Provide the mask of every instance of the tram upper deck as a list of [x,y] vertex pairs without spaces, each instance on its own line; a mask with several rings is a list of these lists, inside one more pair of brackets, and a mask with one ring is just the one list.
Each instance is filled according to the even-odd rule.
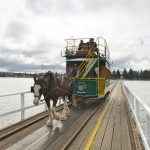
[[[65,47],[66,49],[65,54],[64,56],[71,59],[72,58],[83,58],[87,57],[88,54],[93,50],[94,50],[95,47],[89,46],[90,42],[89,42],[91,38],[78,38],[76,39],[68,39],[64,40],[66,41],[66,47]],[[110,58],[110,53],[105,39],[101,37],[97,37],[94,42],[95,44],[96,42],[97,53],[99,53],[99,56],[104,59],[105,58],[108,62]],[[81,47],[80,42],[80,41],[83,40],[83,43]]]

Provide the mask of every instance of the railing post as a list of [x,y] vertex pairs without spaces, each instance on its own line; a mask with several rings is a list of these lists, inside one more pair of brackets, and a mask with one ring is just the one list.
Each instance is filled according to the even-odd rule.
[[21,120],[24,120],[25,119],[25,115],[24,104],[24,93],[22,93],[21,96]]
[[149,147],[150,145],[150,118],[147,114],[146,116],[146,136]]

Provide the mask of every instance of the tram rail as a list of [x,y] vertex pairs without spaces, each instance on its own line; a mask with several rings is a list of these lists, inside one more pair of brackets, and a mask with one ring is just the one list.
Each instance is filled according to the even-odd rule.
[[[5,128],[1,130],[0,131],[1,133],[0,137],[0,141],[6,143],[8,142],[8,144],[3,145],[1,142],[0,147],[2,146],[2,149],[8,148],[10,146],[14,144],[21,139],[22,139],[43,126],[44,126],[48,116],[48,114],[46,110],[45,112],[43,112],[27,119],[17,123],[11,126]],[[103,104],[104,100],[100,100],[102,101],[97,101],[98,105],[95,109],[90,112],[88,117],[84,120],[82,121],[81,125],[77,129],[72,135],[67,142],[63,147],[63,149],[67,149],[76,138],[78,135],[82,130],[88,122],[96,112],[101,106]],[[59,106],[57,106],[56,110],[57,112],[62,111],[63,107],[63,104]],[[114,85],[109,89],[110,93],[115,87],[116,83],[114,83]],[[17,138],[17,134],[19,134],[19,138],[17,139],[14,138],[14,134]],[[36,126],[35,128],[31,126]],[[24,131],[27,130],[27,132]],[[107,89],[106,92],[108,91]],[[69,106],[70,108],[70,103]],[[22,135],[20,134],[23,133]],[[31,131],[30,129],[31,127]]]
[[[5,128],[1,130],[0,131],[1,132],[0,141],[3,140],[8,137],[16,133],[21,131],[30,126],[33,124],[34,124],[43,119],[47,117],[48,117],[48,113],[49,112],[45,111],[41,113],[27,119],[17,123],[11,126]],[[63,104],[62,104],[58,106],[57,105],[56,111],[58,112],[62,110],[63,108]],[[70,102],[69,105],[71,105]]]
[[[89,118],[85,118],[87,119],[83,121],[80,127],[80,128],[77,129],[74,133],[65,144],[61,149],[62,150],[68,150],[69,148],[76,139],[82,130],[88,123],[90,120],[94,115],[100,108],[102,105],[104,101],[101,101],[100,105],[97,106],[88,117]],[[112,95],[112,92],[114,89],[116,85],[116,82],[109,90]],[[105,106],[106,105],[102,106],[105,107]]]

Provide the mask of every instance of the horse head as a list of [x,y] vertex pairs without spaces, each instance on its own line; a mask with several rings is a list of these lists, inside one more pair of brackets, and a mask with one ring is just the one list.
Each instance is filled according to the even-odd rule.
[[39,103],[40,97],[41,99],[42,91],[43,81],[43,77],[42,76],[36,77],[38,76],[34,76],[34,85],[35,86],[31,87],[31,92],[35,93],[34,94],[34,99],[33,103],[34,105],[38,105]]

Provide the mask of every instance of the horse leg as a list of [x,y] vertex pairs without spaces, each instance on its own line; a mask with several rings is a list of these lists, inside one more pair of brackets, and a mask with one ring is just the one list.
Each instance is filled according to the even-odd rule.
[[64,107],[61,115],[61,120],[66,120],[67,118],[66,113],[67,115],[67,106],[66,105],[67,101],[67,97],[65,95],[65,98],[63,98],[64,103]]
[[54,120],[53,116],[52,111],[50,104],[50,100],[46,100],[46,103],[48,107],[49,118],[47,122],[46,123],[47,126],[53,126],[53,118]]
[[57,99],[54,99],[53,102],[53,110],[52,108],[53,115],[56,120],[60,120],[60,114],[57,112],[56,112],[55,108],[57,103]]
[[73,95],[71,94],[70,93],[68,98],[72,105],[73,106],[77,107],[77,98]]
[[[66,105],[66,113],[68,116],[71,115],[70,109],[69,109],[68,105],[67,100],[65,101]],[[69,98],[65,96],[66,100],[67,99]]]

